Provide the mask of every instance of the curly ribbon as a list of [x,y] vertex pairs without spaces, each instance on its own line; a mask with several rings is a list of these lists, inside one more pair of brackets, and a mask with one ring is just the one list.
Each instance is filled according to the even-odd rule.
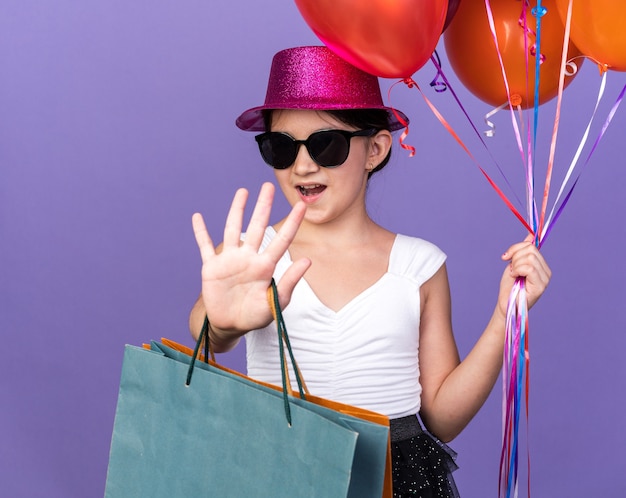
[[[401,147],[409,152],[409,157],[413,157],[415,155],[416,151],[415,147],[404,143],[405,140],[409,133],[409,128],[408,123],[401,114],[397,112],[395,108],[391,105],[391,109],[394,114],[396,118],[402,125],[404,129],[399,138],[399,143]],[[388,100],[390,100],[391,89],[399,82],[395,82],[390,88],[388,94]],[[404,81],[410,88],[410,84]]]
[[[525,45],[529,34],[537,40],[539,39],[540,29],[536,32],[529,27],[526,20],[526,9],[529,5],[528,0],[524,0],[523,4],[523,8],[518,21],[519,26],[523,28],[527,36],[525,38]],[[539,2],[537,6],[531,11],[534,16],[540,18],[548,11],[545,7],[540,7]],[[536,57],[539,44],[539,41],[528,47],[526,45],[526,53],[530,53],[534,57]],[[538,60],[539,64],[545,62],[545,55],[540,52]]]
[[484,135],[490,138],[494,137],[496,128],[494,123],[490,119],[498,112],[509,106],[506,102],[501,105],[493,109],[485,115],[484,120],[489,129],[484,131]]
[[431,59],[436,60],[435,66],[437,71],[434,79],[430,82],[430,86],[438,93],[445,92],[448,88],[446,80],[441,69],[441,62],[438,54],[436,50],[432,54]]
[[[488,129],[482,132],[485,136],[491,138],[495,136],[496,132],[496,125],[490,120],[494,115],[508,107],[508,102],[506,102],[486,113],[484,117],[485,124],[487,125]],[[511,104],[518,112],[522,121],[523,121],[523,117],[521,105],[522,100],[520,96],[516,94],[511,96]]]

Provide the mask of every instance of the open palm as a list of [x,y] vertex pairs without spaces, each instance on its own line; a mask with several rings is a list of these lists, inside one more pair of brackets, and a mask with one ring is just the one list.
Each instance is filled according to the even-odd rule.
[[[273,320],[268,303],[267,292],[277,263],[289,247],[302,221],[306,208],[302,203],[296,204],[267,248],[259,254],[259,249],[269,222],[274,194],[274,186],[268,182],[262,186],[250,221],[246,231],[245,240],[241,240],[244,212],[249,193],[243,188],[236,192],[226,220],[223,243],[216,250],[202,217],[199,213],[194,214],[192,220],[195,235],[202,259],[202,299],[213,330],[219,333],[223,338],[234,339],[251,330],[265,327]],[[279,298],[283,307],[288,304],[294,287],[310,265],[310,260],[302,259],[293,263],[278,283]]]

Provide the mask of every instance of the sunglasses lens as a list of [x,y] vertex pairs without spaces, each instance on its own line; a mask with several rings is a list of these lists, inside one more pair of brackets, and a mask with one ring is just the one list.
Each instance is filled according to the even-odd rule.
[[312,158],[320,165],[326,167],[333,167],[338,166],[345,162],[349,154],[349,138],[338,132],[332,131],[323,131],[312,134],[309,139],[309,151]]
[[287,134],[280,132],[267,132],[255,137],[258,143],[261,154],[266,163],[276,169],[287,169],[295,162],[300,145],[305,145],[311,158],[319,165],[325,167],[337,167],[344,163],[348,157],[350,149],[350,139],[354,136],[371,136],[377,129],[370,129],[353,132],[338,130],[326,130],[313,133],[305,140],[296,140]]
[[285,169],[291,166],[295,160],[296,156],[296,144],[290,137],[281,133],[267,133],[259,143],[261,154],[266,163],[277,169]]

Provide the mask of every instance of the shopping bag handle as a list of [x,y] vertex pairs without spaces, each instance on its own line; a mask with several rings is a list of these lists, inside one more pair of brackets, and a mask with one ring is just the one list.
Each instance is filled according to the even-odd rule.
[[[189,366],[186,381],[186,385],[189,386],[190,385],[196,361],[198,358],[199,350],[204,343],[204,360],[208,365],[209,359],[209,352],[210,348],[209,341],[209,334],[208,336],[209,326],[208,317],[205,316],[203,326],[199,335],[195,346],[193,352]],[[212,350],[211,353],[212,356]]]
[[298,387],[299,394],[301,399],[306,399],[306,396],[309,392],[293,353],[279,301],[277,287],[274,279],[272,279],[268,291],[268,299],[272,313],[277,326],[278,333],[279,347],[281,358],[281,367],[283,383],[291,395],[294,395],[291,386],[288,368],[288,364],[285,357],[284,351],[284,347],[286,347],[289,355]]
[[[298,392],[301,399],[305,399],[305,393],[309,394],[295,359],[289,339],[278,297],[278,293],[274,279],[272,279],[268,292],[268,299],[272,313],[277,325],[283,389],[283,396],[285,413],[288,424],[291,426],[292,422],[291,411],[289,403],[289,396],[294,394],[291,385],[289,375],[287,357],[285,353],[285,347],[289,356],[298,386]],[[208,316],[205,316],[204,322],[196,343],[189,366],[186,381],[186,386],[190,385],[195,365],[201,347],[204,346],[204,360],[208,365],[210,356],[214,361],[214,355],[210,344],[209,335],[209,323]]]

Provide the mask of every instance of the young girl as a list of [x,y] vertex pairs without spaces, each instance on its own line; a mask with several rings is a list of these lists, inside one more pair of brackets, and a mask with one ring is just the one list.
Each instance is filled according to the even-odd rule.
[[[192,334],[197,338],[206,314],[210,322],[210,340],[216,353],[232,349],[245,334],[249,376],[276,384],[281,383],[277,336],[267,299],[267,288],[275,277],[295,356],[312,394],[386,414],[391,419],[394,496],[446,497],[459,496],[451,474],[454,469],[453,452],[444,445],[460,433],[486,400],[499,374],[504,343],[506,307],[514,279],[525,276],[529,307],[544,293],[552,272],[530,239],[510,246],[501,258],[509,263],[502,275],[497,303],[486,329],[468,356],[461,363],[452,331],[450,296],[444,253],[428,241],[393,233],[376,224],[367,214],[365,198],[369,177],[388,163],[392,142],[391,132],[403,127],[398,118],[409,121],[402,113],[383,106],[377,78],[356,69],[323,47],[301,47],[280,52],[273,59],[265,104],[244,112],[236,122],[241,129],[264,132],[256,137],[264,161],[274,168],[277,183],[293,209],[286,218],[268,227],[274,192],[273,184],[263,184],[245,234],[242,220],[248,194],[243,188],[236,193],[225,226],[223,244],[216,250],[199,213],[194,215],[193,225],[202,258],[202,293],[189,316]],[[418,413],[429,432],[421,429]]]

